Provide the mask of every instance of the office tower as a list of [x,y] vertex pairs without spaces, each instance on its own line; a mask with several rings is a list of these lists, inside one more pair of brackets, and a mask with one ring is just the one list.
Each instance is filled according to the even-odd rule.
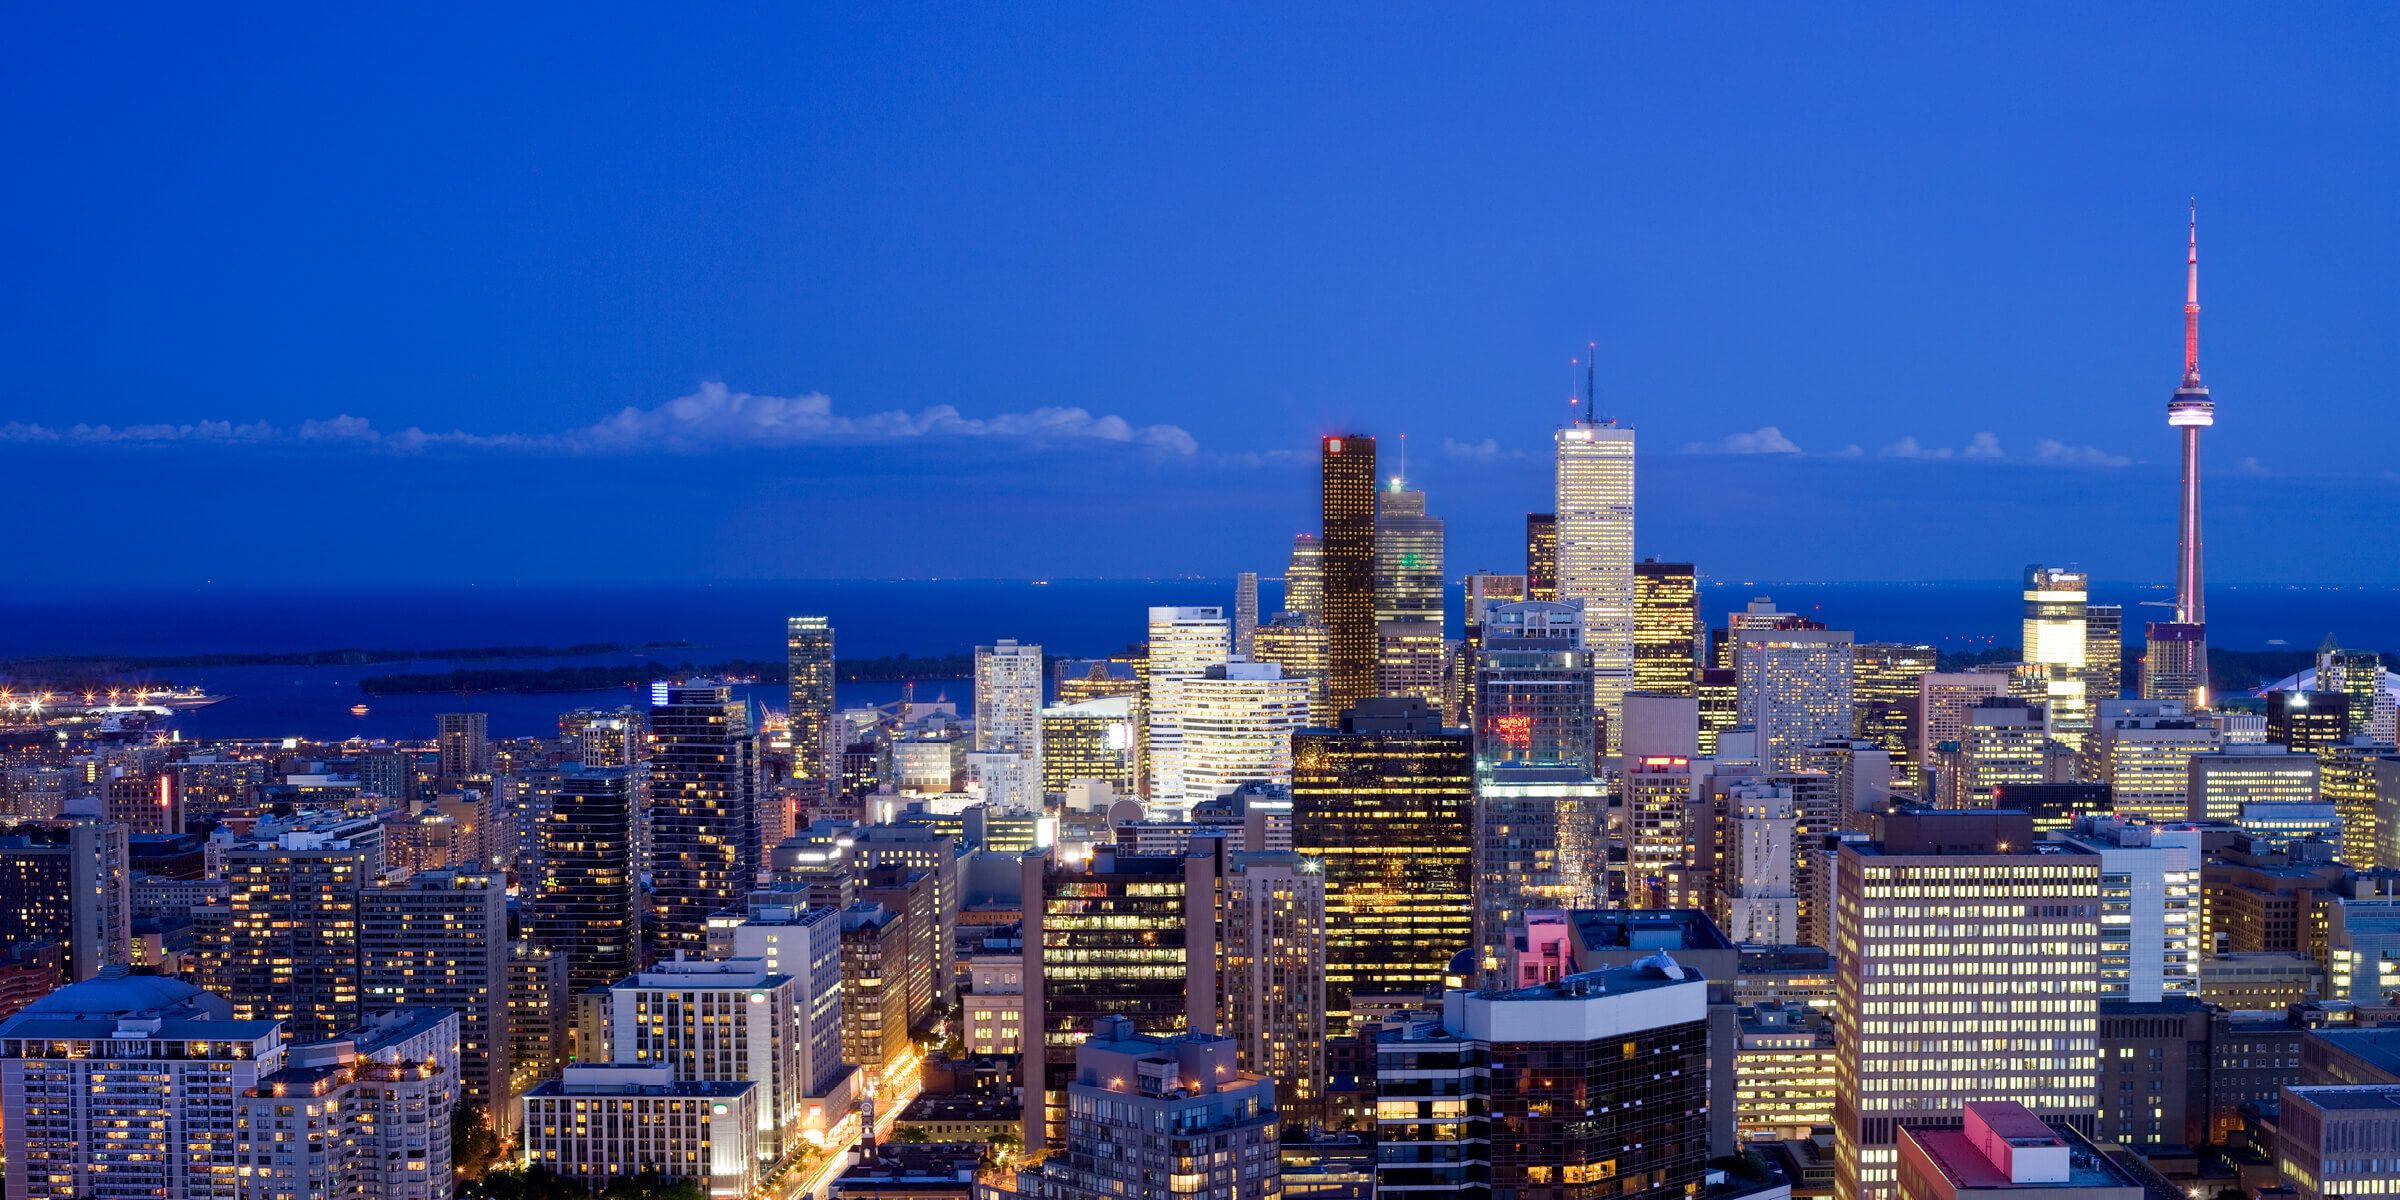
[[1321,865],[1289,851],[1248,851],[1229,854],[1223,884],[1221,948],[1223,957],[1223,1029],[1236,1045],[1238,1069],[1272,1080],[1279,1109],[1285,1114],[1310,1114],[1322,1098],[1325,1080],[1325,882]]
[[240,1095],[235,1170],[244,1197],[379,1197],[394,1200],[447,1200],[458,1181],[453,1167],[452,1118],[462,1093],[456,1062],[447,1051],[459,1038],[457,1015],[437,1009],[387,1014],[335,1041],[291,1046],[283,1066]]
[[827,616],[794,616],[787,619],[789,731],[793,754],[793,773],[796,778],[816,781],[829,793],[835,782],[841,737],[835,713],[835,633]]
[[1271,1080],[1238,1068],[1234,1039],[1197,1032],[1166,1036],[1145,1035],[1122,1017],[1096,1019],[1086,1040],[1076,1047],[1065,1087],[1067,1113],[1061,1152],[1020,1175],[1018,1194],[1060,1200],[1172,1200],[1193,1194],[1220,1200],[1272,1200],[1282,1194],[1276,1088]]
[[1233,654],[1248,657],[1253,654],[1253,634],[1259,622],[1258,573],[1249,571],[1237,573],[1233,623]]
[[0,1124],[5,1130],[6,1194],[17,1197],[122,1195],[183,1197],[189,1200],[237,1200],[243,1193],[236,1170],[241,1097],[283,1065],[285,1049],[274,1021],[235,1018],[229,1002],[175,979],[113,973],[61,987],[0,1023]]
[[1735,658],[1741,722],[1757,729],[1762,761],[1776,770],[1798,767],[1810,745],[1851,736],[1853,725],[1853,635],[1845,630],[1745,628],[1730,634],[1738,640]]
[[1736,1134],[1747,1141],[1810,1137],[1817,1127],[1832,1125],[1837,1051],[1831,1017],[1802,1003],[1776,1003],[1742,1007],[1738,1014],[1738,1046],[1733,1060],[1737,1085]]
[[1221,607],[1152,607],[1148,615],[1149,643],[1144,749],[1149,797],[1170,802],[1184,794],[1180,688],[1183,682],[1203,676],[1209,667],[1225,663],[1230,655],[1230,630]]
[[1557,430],[1556,514],[1558,599],[1583,601],[1586,648],[1594,659],[1595,703],[1602,712],[1611,750],[1622,718],[1622,695],[1632,687],[1634,654],[1634,430],[1593,420],[1588,416]]
[[763,1164],[796,1152],[804,1115],[803,1048],[795,1034],[805,1028],[801,1015],[805,1006],[790,975],[769,971],[760,959],[694,960],[665,960],[609,986],[608,1020],[613,1062],[661,1064],[670,1068],[676,1080],[716,1082],[755,1081],[760,1087],[756,1120],[758,1154]]
[[1315,533],[1302,532],[1295,535],[1286,570],[1283,610],[1322,621],[1324,617],[1324,583],[1323,542]]
[[1477,728],[1474,705],[1475,679],[1490,613],[1501,604],[1522,603],[1527,599],[1525,576],[1478,572],[1467,576],[1462,587],[1464,638],[1452,660],[1457,686],[1453,698],[1445,710],[1451,722],[1470,728]]
[[487,731],[488,713],[461,712],[436,714],[436,735],[438,754],[437,777],[442,786],[453,786],[467,778],[492,774],[493,754]]
[[1191,808],[1229,792],[1247,781],[1290,782],[1293,734],[1305,726],[1309,702],[1307,680],[1285,677],[1278,665],[1236,660],[1209,666],[1203,675],[1183,681],[1178,690],[1182,742],[1181,793],[1172,795],[1153,794],[1153,802]]
[[1731,826],[1727,859],[1715,886],[1717,918],[1727,937],[1738,943],[1782,945],[1800,943],[1800,897],[1797,888],[1795,847],[1802,823],[1792,789],[1763,782],[1735,782],[1724,790],[1726,818]]
[[1939,807],[1953,809],[1992,808],[2001,789],[2039,785],[2046,781],[2048,734],[2045,712],[2040,705],[2011,697],[1985,699],[1968,710],[1966,724],[1957,743],[1946,743],[1938,753],[1935,801]]
[[1053,667],[1054,703],[1063,705],[1114,696],[1141,697],[1144,683],[1134,659],[1120,657],[1109,659],[1061,659]]
[[1042,648],[1037,645],[1023,645],[1004,638],[994,645],[977,647],[974,654],[975,722],[974,747],[977,751],[1019,753],[1038,763],[1042,748],[1039,718],[1044,684]]
[[[830,1095],[849,1072],[843,1062],[842,914],[831,909],[794,903],[789,895],[775,891],[753,892],[747,909],[738,920],[711,923],[711,958],[760,960],[769,972],[793,977],[798,997],[791,1036],[799,1058],[797,1079],[807,1097]],[[840,1114],[810,1115],[807,1121],[838,1121]]]
[[1448,647],[1439,624],[1426,621],[1394,621],[1377,625],[1377,695],[1386,698],[1416,698],[1439,711],[1446,707],[1444,677]]
[[510,1097],[509,957],[506,875],[469,871],[420,872],[402,880],[365,889],[361,896],[360,941],[363,1010],[369,1013],[404,1007],[447,1008],[456,1015],[459,1073],[465,1101],[481,1106],[499,1131],[513,1116]]
[[1874,742],[1888,751],[1896,762],[1913,762],[1911,740],[1921,678],[1936,669],[1937,655],[1932,646],[1894,643],[1856,643],[1853,648],[1853,698],[1854,720],[1852,736]]
[[2123,691],[2122,605],[2094,604],[2087,602],[2084,609],[2086,634],[2085,665],[2086,696],[2096,711],[2101,702],[2119,699]]
[[508,1016],[512,1094],[520,1094],[536,1082],[554,1075],[573,1045],[569,1020],[573,1009],[567,988],[566,959],[522,939],[509,947]]
[[2109,699],[2098,704],[2088,774],[2111,789],[2115,813],[2121,817],[2163,823],[2180,822],[2188,818],[2189,761],[2194,755],[2213,752],[2222,744],[2214,724],[2187,716],[2179,703]]
[[2267,741],[2301,753],[2309,753],[2343,740],[2350,735],[2350,698],[2338,692],[2290,691],[2276,690],[2267,695]]
[[2347,697],[2352,736],[2380,743],[2400,742],[2400,713],[2396,713],[2394,698],[2385,688],[2385,673],[2379,655],[2372,651],[2342,649],[2330,634],[2319,649],[2313,690],[2339,693]]
[[1474,864],[1474,944],[1478,966],[1488,968],[1503,958],[1505,933],[1530,911],[1601,908],[1607,899],[1605,825],[1609,801],[1609,786],[1594,779],[1589,768],[1529,765],[1510,763],[1480,765],[1476,781]]
[[24,942],[47,941],[59,947],[62,973],[68,981],[90,979],[107,966],[127,964],[132,940],[127,833],[122,825],[90,818],[67,817],[55,820],[29,820],[0,825],[0,920],[6,921],[10,939]]
[[1730,668],[1704,668],[1700,673],[1697,689],[1697,749],[1701,755],[1713,757],[1718,751],[1720,735],[1740,724],[1740,698],[1737,672]]
[[1600,740],[1592,704],[1591,659],[1584,647],[1581,608],[1577,602],[1527,602],[1494,605],[1485,614],[1475,680],[1477,762],[1487,765],[1506,762],[1579,768],[1588,774],[1596,769]]
[[2274,1161],[2281,1167],[2282,1179],[2299,1200],[2328,1200],[2384,1194],[2392,1189],[2394,1147],[2400,1147],[2400,1088],[2380,1081],[2372,1084],[2286,1086],[2280,1090]]
[[1702,631],[1698,614],[1698,597],[1695,568],[1690,563],[1663,563],[1651,558],[1634,565],[1634,659],[1632,688],[1643,692],[1681,696],[1694,695],[1701,663]]
[[860,903],[880,905],[905,920],[904,957],[887,964],[883,976],[902,985],[907,1002],[906,1021],[911,1030],[927,1024],[935,1013],[937,976],[940,1002],[945,1008],[954,985],[953,946],[943,940],[945,933],[955,934],[944,913],[942,892],[933,872],[894,861],[875,866],[860,864],[855,891]]
[[1472,1196],[1618,1196],[1663,1200],[1700,1194],[1709,1150],[1708,1118],[1710,1062],[1708,982],[1661,952],[1637,965],[1590,971],[1531,988],[1445,993],[1439,1020],[1413,1020],[1376,1042],[1378,1195],[1386,1200]]
[[1344,713],[1339,728],[1305,730],[1294,737],[1293,850],[1324,863],[1327,899],[1326,985],[1329,1037],[1348,1033],[1354,1008],[1390,996],[1416,997],[1439,985],[1451,960],[1472,939],[1473,737],[1464,730],[1444,728],[1433,710],[1412,700],[1372,700]]
[[674,1164],[676,1177],[697,1180],[709,1197],[742,1197],[754,1194],[760,1176],[760,1104],[767,1085],[749,1080],[698,1080],[681,1078],[666,1065],[622,1063],[568,1067],[562,1076],[530,1090],[521,1100],[527,1161],[597,1193],[616,1182],[637,1175],[643,1164]]
[[634,859],[635,791],[632,774],[624,768],[562,770],[559,793],[541,829],[543,873],[530,897],[530,941],[564,960],[570,995],[606,985],[634,972],[641,962],[642,916],[639,876]]
[[[2015,1099],[2045,1119],[2089,1125],[2097,1104],[2098,943],[2100,866],[2097,856],[2036,854],[2030,823],[2021,813],[1893,813],[1879,842],[1845,843],[1839,851],[1836,1021],[1840,1059],[1836,1103],[1837,1194],[1859,1200],[1891,1200],[1895,1193],[1897,1125],[1935,1119],[1971,1101]],[[1925,1000],[1938,986],[1941,1008],[1930,1012]]]
[[2050,716],[2052,734],[2071,748],[2080,749],[2091,727],[2092,713],[2089,691],[2087,607],[2089,577],[2080,571],[2029,565],[2024,574],[2022,644],[2025,663],[2040,668],[2045,691],[2041,699]]
[[1254,660],[1279,666],[1286,677],[1307,681],[1310,706],[1309,725],[1328,725],[1337,715],[1331,711],[1329,691],[1330,663],[1326,628],[1319,620],[1287,609],[1253,631]]
[[361,1015],[360,921],[363,890],[382,870],[381,846],[310,832],[290,832],[271,840],[240,845],[224,852],[224,871],[231,885],[227,922],[208,982],[230,1000],[237,1019],[281,1022],[287,1037],[296,1042],[324,1041],[358,1022]]
[[2312,803],[2319,799],[2320,764],[2316,756],[2293,753],[2281,746],[2233,744],[2211,753],[2194,754],[2187,762],[2187,819],[2237,822],[2245,805],[2267,803]]
[[1614,890],[1623,895],[1623,905],[1632,908],[1678,908],[1686,890],[1694,881],[1700,834],[1696,805],[1706,785],[1709,764],[1674,755],[1645,755],[1626,761],[1623,773],[1624,801],[1620,828],[1614,831],[1614,840],[1622,850],[1622,880]]
[[905,916],[876,903],[856,902],[840,908],[840,973],[843,979],[843,1002],[839,1012],[843,1059],[857,1066],[866,1078],[879,1080],[908,1061],[910,1021],[907,988],[904,982],[912,940]]
[[2400,750],[2389,744],[2344,741],[2318,747],[2314,755],[2318,761],[2318,799],[2333,805],[2342,825],[2345,863],[2364,870],[2386,865],[2384,849],[2394,838],[2392,806],[2400,797],[2385,792],[2387,782],[2400,775]]
[[650,795],[651,872],[657,927],[649,932],[661,952],[701,949],[709,914],[737,906],[759,877],[762,852],[759,817],[761,779],[757,737],[748,705],[722,684],[653,684],[650,723],[654,740]]
[[2199,430],[2213,425],[2214,403],[2197,370],[2199,312],[2195,209],[2192,224],[2187,271],[2185,368],[2181,383],[2170,400],[2168,419],[2181,438],[2181,488],[2174,620],[2148,624],[2142,683],[2143,699],[2182,701],[2196,710],[2208,708],[2210,700],[2202,560],[2199,453]]
[[1376,446],[1373,438],[1351,435],[1321,439],[1322,615],[1328,631],[1330,705],[1339,713],[1376,694],[1375,543],[1377,504]]
[[1895,1186],[1897,1194],[1915,1200],[1962,1200],[1999,1195],[2038,1200],[2142,1200],[2152,1193],[2147,1183],[2156,1173],[2136,1170],[2107,1156],[2077,1124],[2041,1117],[2014,1101],[1969,1101],[1955,1114],[1937,1114],[1898,1125]]
[[1558,600],[1557,520],[1555,513],[1528,513],[1526,517],[1526,600]]
[[1124,1017],[1134,1028],[1162,1034],[1213,1030],[1219,1021],[1217,906],[1221,875],[1222,839],[1209,838],[1181,857],[1124,856],[1103,845],[1082,865],[1057,863],[1046,850],[1021,857],[1024,1061],[1019,1074],[1025,1086],[1022,1138],[1029,1153],[1057,1143],[1067,1127],[1067,1088],[1075,1072],[1075,1045],[1100,1017]]
[[1377,499],[1376,534],[1376,622],[1429,622],[1441,628],[1446,614],[1446,577],[1444,563],[1444,522],[1428,514],[1423,491],[1405,489],[1402,480],[1395,477]]
[[1042,712],[1042,788],[1046,797],[1063,797],[1072,783],[1081,780],[1107,783],[1119,796],[1130,798],[1138,793],[1135,765],[1134,699],[1124,695],[1045,708]]
[[2100,858],[2101,898],[2099,993],[2101,1000],[2142,1004],[2197,997],[2201,943],[2201,831],[2191,826],[2153,826],[2100,817],[2079,819],[2074,829],[2051,842],[2063,852]]
[[1964,737],[1969,711],[1979,702],[2008,695],[2008,677],[1990,672],[1926,672],[1919,680],[1915,728],[1918,767],[1929,772],[1935,769],[1937,751],[1943,743],[1960,741]]

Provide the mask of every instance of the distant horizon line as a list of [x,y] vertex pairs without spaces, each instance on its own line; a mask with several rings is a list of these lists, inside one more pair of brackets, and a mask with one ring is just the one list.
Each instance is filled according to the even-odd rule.
[[[299,583],[256,580],[218,582],[214,580],[182,581],[134,580],[62,584],[46,589],[19,589],[19,599],[83,595],[146,588],[211,589],[309,594],[586,588],[616,590],[661,590],[762,589],[802,586],[914,585],[1013,585],[1030,587],[1095,584],[1234,584],[1236,573],[1105,576],[865,576],[657,581],[585,579],[510,579],[453,581]],[[1697,582],[1704,587],[1862,586],[1891,587],[2019,586],[2014,575],[1928,579],[1716,577],[1701,575]],[[2210,582],[2210,590],[2400,591],[2400,582],[2354,583],[2219,580]],[[2172,591],[2173,581],[2142,581],[2101,577],[2090,580],[2093,585]],[[1284,575],[1261,573],[1260,581],[1284,582]],[[1449,579],[1444,587],[1460,587],[1462,579]]]

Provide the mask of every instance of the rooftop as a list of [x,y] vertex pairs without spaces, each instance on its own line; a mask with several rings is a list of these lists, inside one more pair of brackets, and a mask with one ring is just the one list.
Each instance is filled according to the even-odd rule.
[[2382,1085],[2362,1085],[2358,1086],[2306,1086],[2288,1088],[2290,1095],[2318,1109],[2328,1111],[2400,1111],[2400,1086]]
[[1581,945],[1597,949],[1668,950],[1724,950],[1734,946],[1706,914],[1696,909],[1635,909],[1631,910],[1576,910],[1569,914]]

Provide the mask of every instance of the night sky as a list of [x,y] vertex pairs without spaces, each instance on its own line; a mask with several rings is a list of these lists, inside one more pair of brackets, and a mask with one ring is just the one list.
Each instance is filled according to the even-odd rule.
[[2010,579],[2025,562],[2079,563],[2106,580],[2165,580],[2173,565],[2173,441],[2163,411],[2180,369],[2185,202],[2200,197],[2204,371],[2220,410],[2206,441],[2211,579],[2400,584],[2391,382],[2400,360],[2400,11],[2383,6],[1807,7],[1030,6],[514,7],[258,12],[17,4],[0,12],[0,469],[18,519],[10,569],[46,588],[151,581],[371,583],[1272,573],[1314,513],[1317,434],[1408,434],[1410,473],[1450,523],[1453,569],[1518,566],[1521,513],[1549,505],[1548,431],[1567,414],[1571,358],[1598,341],[1600,407],[1641,431],[1640,549],[1731,578]]

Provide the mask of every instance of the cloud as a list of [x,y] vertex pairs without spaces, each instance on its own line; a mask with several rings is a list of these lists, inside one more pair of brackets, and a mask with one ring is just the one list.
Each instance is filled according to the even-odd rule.
[[2257,458],[2246,456],[2235,463],[2229,470],[2230,475],[2245,477],[2268,477],[2274,475],[2273,471],[2263,466]]
[[1684,448],[1687,453],[1755,454],[1802,454],[1802,449],[1775,426],[1763,426],[1753,431],[1732,434],[1712,443],[1690,443]]
[[1505,448],[1494,438],[1486,438],[1479,442],[1466,443],[1446,438],[1441,445],[1442,454],[1450,458],[1477,464],[1492,464],[1505,459],[1525,457],[1525,450]]
[[1865,452],[1859,444],[1851,443],[1832,453],[1829,457],[1846,458],[1862,458]]
[[1964,447],[1927,446],[1912,436],[1906,436],[1881,448],[1877,453],[1882,458],[1936,461],[1958,459],[1986,462],[2112,468],[2130,465],[2132,458],[2087,445],[2071,445],[2056,439],[2038,439],[2030,456],[2009,454],[1994,433],[1988,431],[1976,433]]
[[1996,436],[1989,432],[1978,432],[1960,453],[1963,458],[1995,460],[2007,457],[1999,445]]
[[2109,467],[2128,466],[2132,460],[2127,456],[2112,454],[2088,445],[2071,446],[2053,439],[2043,439],[2036,444],[2035,458],[2042,462],[2066,465]]
[[1954,452],[1947,448],[1928,448],[1923,446],[1912,436],[1904,436],[1898,441],[1885,446],[1879,452],[1882,457],[1909,459],[1944,459],[1952,457]]
[[1116,415],[1096,415],[1080,407],[1048,407],[974,418],[949,405],[849,416],[837,413],[830,398],[820,393],[786,397],[737,392],[712,381],[693,393],[650,408],[628,407],[595,424],[553,433],[430,432],[414,426],[394,432],[376,429],[368,419],[348,415],[306,420],[289,430],[263,422],[239,424],[221,421],[117,427],[82,424],[62,428],[16,422],[0,424],[0,442],[82,444],[257,444],[283,442],[370,447],[407,452],[442,446],[587,454],[702,453],[731,450],[826,445],[886,444],[930,440],[993,440],[1037,446],[1115,444],[1180,456],[1195,454],[1199,447],[1189,433],[1174,425],[1137,426]]

